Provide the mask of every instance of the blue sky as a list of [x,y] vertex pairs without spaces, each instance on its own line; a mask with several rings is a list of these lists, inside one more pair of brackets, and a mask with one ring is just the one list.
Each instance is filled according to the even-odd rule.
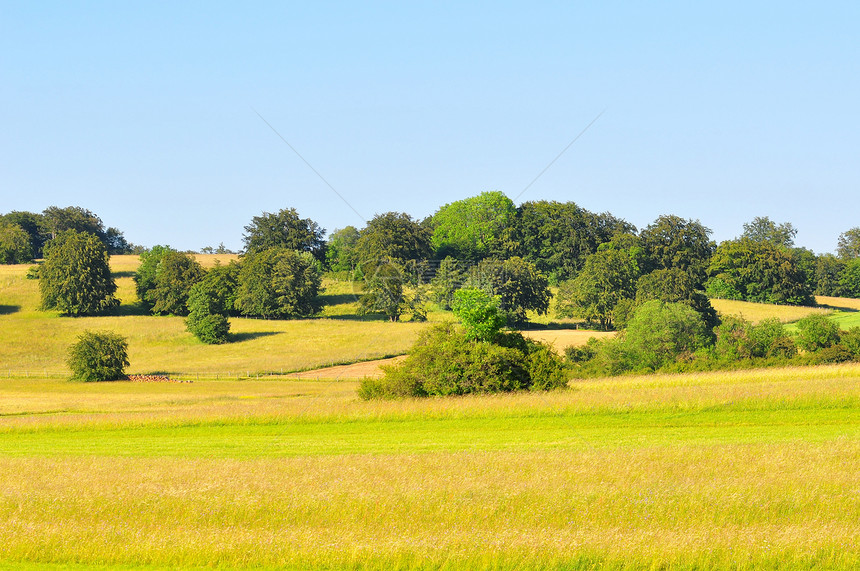
[[[820,252],[833,251],[840,232],[860,224],[860,41],[860,4],[791,2],[611,2],[388,2],[0,2],[0,212],[72,205],[90,208],[134,243],[196,249],[221,242],[236,250],[251,216],[292,206],[330,231],[394,209],[423,219],[443,204],[490,190],[501,190],[517,202],[543,199],[575,202],[590,210],[611,212],[642,228],[664,213],[701,220],[719,241],[741,234],[742,224],[759,215],[796,225],[798,244]],[[601,117],[522,195],[527,184],[599,113]],[[257,116],[258,112],[343,196],[343,201]]]

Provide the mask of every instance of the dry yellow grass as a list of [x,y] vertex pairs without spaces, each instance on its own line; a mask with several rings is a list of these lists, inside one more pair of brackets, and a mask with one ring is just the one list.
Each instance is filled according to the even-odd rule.
[[831,309],[794,306],[778,305],[719,299],[711,299],[712,304],[719,314],[739,316],[755,323],[771,318],[776,318],[785,323],[796,321],[810,314],[828,314]]
[[547,343],[553,347],[557,352],[562,353],[566,347],[585,345],[589,339],[593,337],[599,339],[611,338],[615,336],[616,332],[609,332],[582,330],[550,329],[548,330],[536,330],[524,331],[523,334],[532,339]]

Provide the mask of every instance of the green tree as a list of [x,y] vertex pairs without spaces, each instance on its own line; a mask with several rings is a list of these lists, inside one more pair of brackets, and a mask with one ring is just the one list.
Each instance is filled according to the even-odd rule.
[[29,262],[33,260],[30,237],[26,231],[17,224],[9,223],[0,219],[0,264],[21,264]]
[[824,315],[818,314],[813,314],[803,318],[797,322],[797,342],[800,347],[806,351],[813,352],[828,348],[840,342],[840,331],[839,326]]
[[847,261],[839,275],[839,292],[844,296],[854,298],[860,298],[860,258],[852,258]]
[[134,277],[137,296],[142,305],[148,309],[152,309],[152,304],[149,300],[149,292],[156,286],[156,274],[158,266],[165,255],[171,252],[176,252],[170,246],[164,245],[157,245],[139,255],[140,263]]
[[44,243],[51,237],[45,227],[44,217],[40,214],[23,211],[13,211],[0,217],[0,221],[19,226],[28,234],[30,246],[30,250],[33,258],[41,258],[43,255],[43,249]]
[[62,208],[55,206],[50,206],[42,212],[45,227],[53,239],[60,233],[69,230],[74,230],[78,232],[86,232],[95,235],[104,243],[106,235],[102,220],[95,214],[88,210],[81,207],[73,206]]
[[406,294],[405,287],[407,283],[406,270],[397,260],[378,260],[374,263],[369,262],[365,264],[364,271],[365,278],[363,288],[364,293],[359,300],[361,314],[381,313],[393,322],[399,321],[402,314],[409,310],[410,300]]
[[192,286],[189,291],[187,304],[189,312],[186,322],[187,329],[201,341],[208,344],[220,344],[228,341],[230,326],[227,317],[235,312],[235,305],[240,267],[236,262],[225,265],[217,264],[206,273],[202,280]]
[[110,271],[108,255],[103,243],[94,235],[70,230],[59,233],[46,247],[45,260],[39,271],[42,304],[45,309],[56,309],[71,316],[90,315],[103,313],[120,305],[114,294],[117,288]]
[[479,260],[491,255],[501,254],[503,234],[512,224],[516,215],[516,208],[513,202],[500,191],[482,192],[477,196],[453,202],[442,206],[432,217],[433,232],[431,242],[434,249],[440,257],[451,255],[457,259]]
[[815,276],[816,287],[814,291],[815,295],[840,297],[844,294],[840,282],[840,276],[845,266],[845,261],[831,254],[825,254],[817,257],[816,261]]
[[571,202],[561,203],[553,201],[524,202],[518,210],[510,242],[520,256],[534,264],[538,270],[559,280],[570,279],[581,270],[587,256],[595,252],[600,244],[610,241],[615,234],[635,234],[635,227],[608,214],[594,214]]
[[374,216],[361,231],[355,247],[356,254],[364,272],[364,265],[373,265],[389,261],[402,264],[408,261],[426,260],[431,255],[431,230],[425,225],[415,221],[406,213],[388,212]]
[[156,267],[155,276],[153,287],[146,292],[146,300],[154,314],[188,315],[188,309],[187,302],[190,289],[205,276],[205,271],[198,262],[184,252],[168,251],[163,254]]
[[311,316],[320,310],[321,277],[319,264],[309,252],[300,252],[285,248],[271,248],[244,257],[239,274],[239,283],[235,305],[242,314],[276,319]]
[[557,316],[562,317],[581,317],[589,323],[598,323],[602,329],[612,329],[615,319],[614,311],[622,300],[632,300],[635,295],[637,281],[641,275],[639,263],[639,249],[631,244],[627,249],[610,243],[605,245],[586,259],[584,267],[577,277],[561,284],[559,288],[557,303]]
[[465,328],[466,334],[468,339],[490,342],[495,342],[506,322],[506,318],[500,307],[500,297],[492,296],[482,290],[470,288],[465,288],[455,291],[453,303],[453,311]]
[[714,354],[717,360],[732,363],[742,359],[779,358],[790,358],[797,354],[796,344],[786,331],[783,324],[776,318],[764,319],[758,325],[737,316],[726,316],[714,331],[716,339],[714,350]]
[[799,268],[791,250],[768,241],[757,242],[746,237],[721,243],[712,257],[709,272],[712,279],[708,285],[709,296],[718,292],[713,286],[716,282],[728,291],[736,292],[740,299],[756,302],[795,305],[814,305],[814,299],[810,290],[806,273]]
[[669,269],[660,269],[640,277],[637,282],[635,300],[637,305],[641,305],[651,300],[658,300],[667,303],[683,303],[699,313],[709,329],[715,327],[719,322],[716,311],[702,291],[698,290],[694,278],[680,268],[673,268]]
[[67,362],[72,372],[71,380],[76,381],[90,382],[109,381],[125,378],[124,370],[129,364],[127,352],[128,344],[125,338],[111,331],[85,331],[80,335],[75,343],[69,348]]
[[358,261],[355,249],[360,233],[354,226],[346,226],[344,229],[336,230],[330,235],[326,255],[326,262],[329,268],[333,271],[352,271],[357,265]]
[[644,369],[655,370],[673,362],[685,355],[692,356],[696,351],[709,345],[710,341],[709,331],[700,314],[687,305],[678,303],[667,303],[657,300],[651,300],[639,307],[628,324],[623,340],[626,351],[631,355],[634,362]]
[[260,216],[253,217],[251,223],[244,227],[245,232],[243,239],[246,254],[255,254],[271,248],[283,248],[310,253],[318,260],[323,261],[325,257],[324,229],[320,228],[318,224],[309,218],[301,219],[295,208],[281,209],[278,213],[269,213],[265,212]]
[[794,246],[794,241],[797,231],[790,222],[777,224],[766,217],[755,217],[751,222],[743,224],[744,231],[741,237],[746,238],[755,242],[767,242],[780,247],[790,248]]
[[533,264],[515,256],[504,261],[485,259],[472,269],[467,283],[469,287],[481,289],[493,296],[499,296],[501,309],[507,314],[509,322],[513,325],[520,325],[527,322],[526,311],[534,311],[543,316],[547,313],[551,296],[548,280]]
[[688,273],[695,281],[697,287],[701,287],[707,276],[707,268],[716,246],[710,238],[711,230],[702,225],[698,220],[686,220],[674,215],[665,215],[659,217],[656,221],[641,231],[640,237],[646,258],[646,273],[652,270],[678,268]]
[[837,244],[837,255],[844,260],[854,259],[860,257],[860,227],[854,227],[840,234]]
[[445,310],[451,309],[455,292],[462,287],[468,277],[467,268],[467,262],[462,262],[450,256],[446,256],[440,263],[439,267],[431,281],[432,292],[435,300]]

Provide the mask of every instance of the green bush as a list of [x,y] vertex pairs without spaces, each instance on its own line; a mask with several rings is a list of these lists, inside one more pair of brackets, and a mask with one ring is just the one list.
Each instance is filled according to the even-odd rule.
[[691,355],[701,348],[710,345],[711,340],[707,328],[701,315],[686,304],[678,303],[666,303],[656,299],[645,303],[637,309],[627,328],[623,342],[637,369],[655,370],[674,361],[683,354]]
[[527,364],[527,368],[531,382],[531,390],[551,390],[566,387],[568,382],[568,373],[560,356],[548,345],[536,342],[530,342]]
[[798,334],[798,345],[806,351],[813,352],[830,347],[838,343],[840,339],[840,331],[838,325],[823,315],[817,314],[806,316],[797,322]]
[[220,314],[202,314],[191,312],[186,320],[187,330],[197,337],[201,342],[209,344],[222,344],[228,342],[230,325],[226,317]]
[[72,372],[71,380],[87,382],[110,381],[125,378],[124,370],[129,364],[127,353],[127,342],[125,338],[115,333],[108,331],[95,332],[86,330],[69,349],[67,362]]

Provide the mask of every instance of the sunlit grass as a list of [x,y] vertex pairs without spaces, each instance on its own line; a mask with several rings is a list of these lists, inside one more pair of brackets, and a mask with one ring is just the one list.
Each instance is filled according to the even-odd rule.
[[785,323],[793,322],[811,314],[829,314],[832,310],[825,308],[818,308],[799,306],[778,305],[719,299],[710,299],[711,303],[719,314],[739,316],[756,323],[769,318],[776,318]]
[[160,384],[77,384],[35,379],[0,380],[0,565],[145,565],[175,569],[199,566],[352,569],[854,569],[860,562],[860,413],[860,365],[580,380],[568,391],[368,403],[355,398],[355,382],[253,380]]

